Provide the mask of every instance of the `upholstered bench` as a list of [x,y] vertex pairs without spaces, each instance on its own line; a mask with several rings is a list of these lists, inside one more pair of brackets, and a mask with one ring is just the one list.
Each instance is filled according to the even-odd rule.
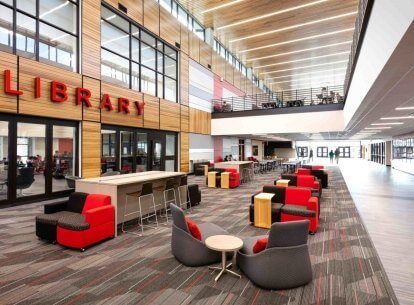
[[35,221],[36,227],[36,235],[41,239],[46,240],[50,242],[56,242],[56,229],[58,221],[62,218],[67,217],[74,214],[76,215],[77,213],[66,211],[55,212],[57,213],[37,215]]
[[316,213],[316,212],[312,210],[308,210],[306,206],[297,205],[291,204],[286,204],[288,205],[284,205],[281,209],[281,212],[287,214],[296,216],[309,217],[315,217]]

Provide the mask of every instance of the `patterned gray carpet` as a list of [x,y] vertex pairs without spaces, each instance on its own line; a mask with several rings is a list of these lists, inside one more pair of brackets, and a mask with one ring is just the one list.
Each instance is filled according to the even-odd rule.
[[[244,275],[241,280],[225,274],[217,284],[214,280],[216,274],[205,267],[194,268],[186,267],[177,262],[171,254],[170,247],[171,230],[169,226],[163,225],[157,229],[149,229],[142,238],[127,234],[121,234],[116,238],[94,246],[83,253],[39,241],[34,234],[34,216],[42,212],[42,203],[33,204],[0,210],[0,304],[219,304],[264,304],[285,304],[290,305],[331,304],[335,305],[350,304],[398,304],[394,293],[338,168],[330,168],[330,188],[324,190],[321,205],[321,219],[318,233],[310,237],[309,244],[313,269],[313,280],[310,284],[296,289],[280,291],[268,291],[257,288]],[[214,222],[235,235],[242,237],[264,234],[265,230],[252,227],[248,221],[248,207],[251,195],[264,184],[272,182],[278,173],[274,172],[258,176],[255,181],[232,190],[206,189],[204,177],[190,177],[190,183],[199,183],[202,189],[202,204],[194,209],[191,218],[198,222]]]

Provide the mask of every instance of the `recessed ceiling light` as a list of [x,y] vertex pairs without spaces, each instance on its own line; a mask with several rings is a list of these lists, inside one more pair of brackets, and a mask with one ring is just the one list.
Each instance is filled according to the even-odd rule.
[[264,49],[287,44],[303,41],[321,37],[334,35],[346,32],[352,31],[354,30],[353,26],[352,28],[347,28],[347,29],[330,32],[327,33],[310,36],[304,37],[302,38],[285,41],[273,44],[266,45],[254,48],[239,51],[238,53],[242,53]]
[[273,16],[292,11],[310,6],[325,2],[329,0],[320,0],[318,1],[317,1],[293,7],[287,9],[281,10],[266,14],[247,19],[230,24],[216,28],[216,30],[219,30],[239,25],[259,20]]
[[382,120],[392,120],[407,119],[414,119],[414,116],[403,116],[399,117],[387,117],[379,118]]
[[249,59],[246,60],[247,62],[271,58],[294,54],[310,51],[326,48],[337,46],[340,45],[349,44],[353,41],[349,40],[351,41],[348,41],[332,44],[325,45],[316,47],[298,50],[289,52],[281,53],[273,55],[266,56]]
[[387,123],[376,123],[370,124],[373,126],[389,125],[401,125],[405,123],[402,122],[391,122]]
[[333,57],[333,56],[349,54],[349,51],[343,51],[345,52],[340,52],[324,55],[312,57],[308,57],[306,58],[289,61],[275,63],[261,66],[253,67],[254,69],[258,69],[268,67],[282,65],[290,63],[299,62],[310,60],[318,59],[320,58]]
[[328,62],[320,64],[311,65],[307,66],[296,67],[288,69],[278,70],[265,72],[259,73],[262,74],[269,74],[281,72],[296,70],[300,69],[311,68],[321,66],[331,65],[339,63],[344,63],[349,61],[347,60],[341,60],[343,61]]
[[220,9],[226,7],[236,4],[245,0],[236,0],[234,1],[233,1],[219,5],[215,7],[202,11],[201,14],[205,14],[205,13]]
[[375,130],[390,129],[393,127],[389,126],[386,126],[388,127],[383,126],[385,127],[371,127],[373,128],[369,127],[365,128],[367,130],[372,130],[370,129]]
[[303,73],[293,74],[281,76],[275,77],[267,78],[267,80],[276,79],[284,78],[289,77],[301,76],[306,75],[322,73],[331,72],[333,73],[337,70],[344,70],[348,68],[346,67],[342,67],[338,68],[327,70],[314,71]]
[[396,108],[394,109],[396,110],[414,110],[414,107],[398,107]]
[[349,16],[354,15],[358,12],[357,11],[353,11],[351,12],[334,16],[320,19],[308,22],[298,24],[278,29],[264,32],[239,38],[235,39],[229,41],[229,43],[245,40],[258,37],[276,33],[297,28],[311,25],[324,22],[327,21],[338,19]]

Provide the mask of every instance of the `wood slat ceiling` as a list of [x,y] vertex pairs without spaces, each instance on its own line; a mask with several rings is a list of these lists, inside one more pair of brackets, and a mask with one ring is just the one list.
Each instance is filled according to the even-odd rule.
[[[343,84],[346,64],[348,60],[357,12],[358,0],[226,0],[180,0],[178,1],[206,27],[212,27],[217,38],[248,67],[252,67],[255,74],[266,81],[274,91],[309,87],[310,85],[318,87],[329,85]],[[274,77],[297,75],[285,78],[283,83],[275,83]],[[228,26],[239,22],[245,23],[232,26]],[[244,22],[252,18],[257,18],[252,21]],[[273,15],[262,18],[266,14]]]

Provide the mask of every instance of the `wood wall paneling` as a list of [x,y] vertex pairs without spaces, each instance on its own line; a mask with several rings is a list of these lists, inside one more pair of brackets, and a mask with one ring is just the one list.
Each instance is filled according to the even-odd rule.
[[[82,120],[82,106],[76,106],[76,87],[82,87],[82,75],[67,71],[42,63],[20,57],[19,60],[19,88],[25,92],[19,98],[19,113],[21,114],[78,120]],[[57,81],[66,84],[68,99],[63,102],[51,102],[51,81]],[[35,76],[41,77],[41,97],[36,99],[35,96]],[[34,70],[36,73],[34,76]]]
[[234,80],[233,83],[236,88],[240,89],[241,75],[241,74],[238,70],[234,69],[233,72],[234,76]]
[[185,54],[181,52],[180,53],[180,103],[183,105],[189,105],[189,57]]
[[101,75],[101,61],[101,24],[100,20],[101,16],[101,2],[97,0],[84,0],[82,4],[82,71],[83,75],[89,76],[94,78],[99,79]]
[[189,130],[189,107],[181,105],[181,131],[184,132],[188,132]]
[[95,122],[83,121],[82,124],[82,178],[99,177],[101,172],[101,125],[99,122]]
[[159,129],[160,127],[160,102],[159,98],[150,95],[144,94],[145,109],[144,112],[144,126],[142,127],[146,128]]
[[156,1],[152,0],[143,0],[144,2],[144,7],[143,22],[145,27],[155,34],[159,36],[160,28],[160,7],[158,3]]
[[175,46],[175,42],[180,43],[181,29],[181,25],[178,20],[174,18],[171,14],[164,9],[165,8],[160,7],[160,34],[161,38],[162,38],[173,46]]
[[196,35],[191,32],[189,32],[189,49],[190,47],[189,53],[190,57],[197,62],[200,62],[200,39]]
[[192,133],[206,134],[210,134],[211,126],[211,113],[200,110],[193,108],[190,107],[189,111],[190,117],[189,119],[190,123],[190,127],[189,132]]
[[207,66],[212,64],[212,53],[213,49],[208,44],[203,41],[200,40],[200,64],[207,68],[209,67]]
[[[113,106],[113,110],[101,109],[101,122],[107,124],[112,124],[126,126],[139,127],[143,127],[143,115],[138,115],[138,111],[135,105],[135,101],[139,102],[143,102],[143,94],[134,90],[123,88],[113,84],[102,82],[101,85],[101,97],[104,94],[109,94],[111,102]],[[127,98],[130,103],[129,110],[130,108],[130,113],[118,112],[118,98]],[[146,109],[144,109],[145,114]]]
[[181,31],[181,40],[180,45],[181,45],[180,49],[182,53],[183,52],[188,55],[189,53],[189,31],[188,31],[186,26],[182,25],[180,25]]
[[92,105],[91,107],[87,107],[84,105],[82,105],[83,109],[83,120],[91,121],[100,122],[101,116],[100,101],[101,103],[101,90],[100,86],[101,86],[100,80],[84,76],[83,77],[83,88],[86,88],[91,91],[91,97],[89,100]]
[[0,52],[0,67],[1,71],[0,76],[0,112],[17,113],[17,103],[18,99],[16,95],[6,94],[4,91],[5,85],[4,70],[11,70],[12,75],[11,86],[12,89],[18,89],[17,78],[18,78],[17,63],[18,59],[17,56],[2,52]]
[[180,135],[180,171],[183,172],[189,172],[189,134],[186,132],[181,132]]
[[180,104],[173,102],[161,99],[160,100],[160,130],[180,131]]

